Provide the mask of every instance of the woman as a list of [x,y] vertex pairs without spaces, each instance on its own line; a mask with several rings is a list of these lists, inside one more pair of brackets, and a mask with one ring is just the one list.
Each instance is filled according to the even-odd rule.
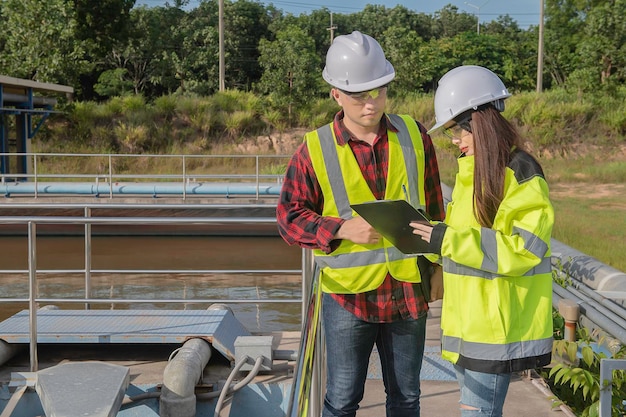
[[458,159],[459,169],[444,223],[426,224],[412,222],[413,232],[429,243],[429,247],[443,265],[444,287],[441,322],[442,334],[442,356],[454,364],[461,391],[460,408],[462,417],[477,416],[501,416],[512,373],[546,365],[551,361],[552,335],[552,285],[550,255],[550,240],[554,219],[554,214],[542,169],[536,160],[524,150],[522,140],[513,125],[502,116],[504,101],[510,95],[499,77],[486,68],[475,66],[461,66],[450,71],[442,77],[435,95],[436,124],[428,133],[442,127],[462,153]]

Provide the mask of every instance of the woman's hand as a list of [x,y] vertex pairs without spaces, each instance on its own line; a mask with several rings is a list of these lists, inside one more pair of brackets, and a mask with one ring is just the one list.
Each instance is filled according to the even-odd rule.
[[430,243],[432,232],[433,226],[430,224],[422,222],[412,222],[408,224],[414,229],[413,234],[419,235],[425,241]]

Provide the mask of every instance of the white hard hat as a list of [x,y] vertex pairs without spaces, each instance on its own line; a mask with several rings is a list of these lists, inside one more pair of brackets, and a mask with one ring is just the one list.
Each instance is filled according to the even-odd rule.
[[483,104],[491,103],[500,111],[504,111],[504,99],[512,96],[498,76],[490,70],[481,66],[467,65],[455,68],[446,73],[439,81],[434,101],[436,124],[427,132],[429,133],[445,125],[468,110],[475,110]]
[[335,38],[326,55],[326,65],[322,74],[324,80],[334,87],[349,92],[358,92],[371,90],[386,85],[395,78],[395,72],[393,66],[386,58],[380,44],[373,38],[358,31],[355,31],[348,35],[342,35]]

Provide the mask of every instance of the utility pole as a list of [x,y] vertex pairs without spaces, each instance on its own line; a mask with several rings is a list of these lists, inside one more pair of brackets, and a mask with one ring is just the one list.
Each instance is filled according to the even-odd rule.
[[219,91],[225,91],[225,74],[224,51],[224,31],[223,18],[224,0],[219,0],[218,5],[218,15],[219,37]]
[[486,0],[482,5],[478,6],[475,5],[468,2],[464,2],[464,4],[465,4],[476,9],[477,11],[476,15],[477,17],[477,35],[481,34],[480,33],[480,8],[481,8],[489,2],[489,0]]
[[337,27],[333,25],[333,14],[334,13],[330,12],[330,27],[326,29],[330,32],[330,44],[332,44],[334,39],[334,30],[338,28]]
[[542,90],[543,66],[543,56],[544,26],[544,0],[540,0],[540,19],[539,24],[538,47],[538,52],[537,75],[537,79],[536,92],[541,94]]

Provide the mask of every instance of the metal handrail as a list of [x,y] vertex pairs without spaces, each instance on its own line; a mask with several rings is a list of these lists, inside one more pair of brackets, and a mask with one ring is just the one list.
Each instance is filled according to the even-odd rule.
[[[112,199],[115,193],[114,184],[121,182],[166,182],[179,185],[183,200],[187,195],[187,185],[204,181],[211,182],[220,181],[228,183],[234,181],[255,184],[258,191],[264,182],[278,184],[282,182],[284,170],[280,169],[276,173],[275,161],[280,161],[279,166],[286,165],[289,155],[183,155],[125,154],[51,153],[0,153],[0,159],[8,157],[24,158],[28,173],[14,173],[0,172],[0,184],[29,181],[34,184],[33,193],[36,199],[40,193],[45,195],[47,191],[40,191],[39,183],[49,183],[55,180],[72,183],[81,181],[96,185],[107,184],[107,192]],[[43,160],[51,158],[92,159],[99,161],[98,172],[86,173],[50,173],[42,172]],[[178,168],[169,166],[170,172],[149,173],[133,171],[133,167],[144,167],[135,162],[140,159],[157,161],[164,159],[181,161]],[[245,161],[249,159],[249,173],[217,173],[193,172],[192,166],[197,164],[199,159],[204,167],[216,163],[228,162],[228,166],[236,166],[240,172],[245,165]],[[116,162],[125,159],[131,159],[128,169],[117,169]],[[100,193],[97,189],[96,194]]]
[[[5,216],[0,219],[1,224],[24,224],[28,226],[28,270],[0,270],[0,274],[5,273],[29,273],[29,298],[1,298],[0,302],[29,302],[29,307],[31,319],[31,341],[36,341],[35,306],[40,302],[86,303],[86,307],[92,303],[140,303],[155,302],[154,299],[127,298],[114,300],[109,298],[105,299],[93,298],[87,290],[84,297],[41,298],[36,295],[36,283],[38,274],[61,273],[85,273],[85,287],[89,289],[91,274],[101,272],[134,273],[178,273],[182,274],[201,273],[222,273],[224,270],[197,271],[169,269],[165,270],[127,270],[94,270],[87,267],[91,264],[91,249],[87,250],[88,244],[91,238],[90,234],[85,235],[86,249],[86,267],[82,269],[42,270],[37,269],[37,225],[44,224],[79,224],[90,225],[97,224],[122,225],[131,223],[137,225],[172,224],[197,224],[252,223],[256,224],[275,223],[275,218],[247,218],[209,217],[194,218],[174,217],[96,217],[40,216]],[[296,299],[223,300],[211,299],[159,299],[158,302],[179,304],[192,302],[196,303],[221,302],[250,302],[254,303],[273,302],[279,303],[294,302],[302,303],[302,298]],[[302,270],[258,270],[234,270],[230,273],[251,273],[292,274],[302,273]]]

